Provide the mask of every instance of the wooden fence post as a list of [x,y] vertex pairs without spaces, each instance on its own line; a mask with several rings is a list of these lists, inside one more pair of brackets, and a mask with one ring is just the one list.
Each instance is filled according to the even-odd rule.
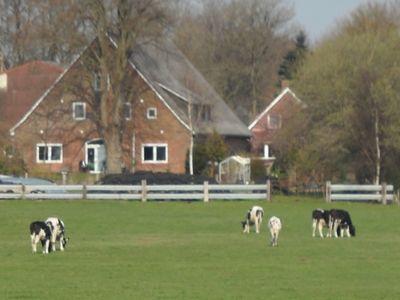
[[205,202],[209,202],[209,196],[208,181],[204,181],[203,188],[203,195],[204,193],[203,200]]
[[83,199],[87,199],[87,188],[86,184],[83,184],[82,189],[82,197]]
[[146,180],[142,180],[141,183],[141,191],[142,197],[141,201],[144,202],[148,201],[147,200],[147,191],[146,182],[147,184]]
[[332,182],[328,181],[326,183],[326,189],[325,191],[326,195],[325,199],[326,197],[326,202],[329,203],[331,202],[331,183]]
[[25,199],[26,198],[25,193],[26,195],[26,186],[22,184],[21,187],[21,199]]
[[269,178],[266,183],[266,199],[269,203],[271,200],[271,182]]
[[385,205],[387,204],[387,185],[386,183],[382,183],[381,186],[381,192],[382,200],[382,204]]

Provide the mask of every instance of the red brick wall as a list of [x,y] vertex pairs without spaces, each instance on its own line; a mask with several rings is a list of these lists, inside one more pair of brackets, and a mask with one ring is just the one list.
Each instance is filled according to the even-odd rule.
[[[79,171],[79,162],[85,158],[85,142],[98,137],[93,123],[87,119],[83,121],[72,120],[72,101],[80,101],[76,97],[72,97],[66,89],[66,84],[72,77],[83,76],[80,80],[84,80],[84,73],[79,64],[75,64],[66,74],[62,81],[55,87],[34,112],[15,132],[13,139],[14,144],[23,154],[28,170],[37,169],[45,171],[59,172],[63,169],[74,171]],[[141,95],[136,96],[132,103],[132,119],[127,122],[124,133],[123,146],[124,152],[123,157],[125,165],[128,170],[148,170],[160,172],[167,171],[177,173],[184,173],[186,157],[190,143],[190,132],[178,120],[156,95],[152,90],[146,88]],[[36,143],[59,143],[63,145],[63,163],[36,163]],[[164,163],[142,163],[142,147],[143,143],[160,144],[168,144],[168,161]],[[147,110],[150,106],[157,109],[157,119],[148,120],[147,116]],[[135,144],[134,159],[132,150],[133,139]],[[87,114],[90,114],[90,107],[87,106]],[[139,79],[136,75],[133,80]]]
[[290,94],[286,93],[275,106],[259,120],[255,126],[251,130],[252,134],[251,143],[251,152],[258,155],[262,154],[264,144],[268,144],[272,145],[274,141],[274,135],[280,129],[274,129],[268,128],[268,115],[281,115],[281,126],[284,127],[286,123],[291,121],[288,118],[291,107],[299,102]]

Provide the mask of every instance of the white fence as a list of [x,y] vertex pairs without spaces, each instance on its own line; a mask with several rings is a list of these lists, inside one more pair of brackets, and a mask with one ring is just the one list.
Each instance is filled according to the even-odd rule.
[[143,180],[141,185],[26,185],[0,185],[0,199],[114,199],[139,200],[144,202],[150,200],[200,200],[207,202],[211,200],[224,199],[260,199],[271,200],[271,186],[269,181],[264,184],[234,185],[228,185],[210,184],[207,182],[197,185],[148,185]]
[[388,185],[384,183],[380,185],[354,185],[336,184],[332,184],[328,181],[326,184],[326,202],[337,201],[370,201],[381,202],[382,204],[386,204],[390,201],[393,201],[395,197],[393,193],[394,193],[394,189],[393,185]]

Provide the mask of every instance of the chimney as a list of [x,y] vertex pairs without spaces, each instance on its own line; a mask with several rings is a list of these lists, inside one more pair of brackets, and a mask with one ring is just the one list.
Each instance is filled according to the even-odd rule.
[[0,91],[8,90],[7,89],[7,74],[2,72],[6,71],[5,70],[4,63],[4,57],[2,52],[0,49]]
[[4,57],[3,53],[0,49],[0,73],[4,72],[5,68]]
[[281,90],[283,90],[289,87],[289,80],[281,80]]

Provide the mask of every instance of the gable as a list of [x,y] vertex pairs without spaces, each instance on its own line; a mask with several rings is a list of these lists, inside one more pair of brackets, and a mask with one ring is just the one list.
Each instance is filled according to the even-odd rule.
[[289,101],[294,101],[299,103],[302,101],[289,89],[291,88],[285,88],[267,107],[264,111],[261,112],[249,126],[248,129],[251,130],[263,123],[267,122],[266,118],[267,118],[269,113],[273,112],[274,110],[281,111],[281,112],[285,110],[285,105],[290,105]]
[[8,129],[19,121],[49,87],[53,84],[63,71],[61,67],[51,63],[40,61],[34,61],[8,70],[1,74],[2,80],[2,87],[0,90],[0,118],[3,123],[3,127]]

